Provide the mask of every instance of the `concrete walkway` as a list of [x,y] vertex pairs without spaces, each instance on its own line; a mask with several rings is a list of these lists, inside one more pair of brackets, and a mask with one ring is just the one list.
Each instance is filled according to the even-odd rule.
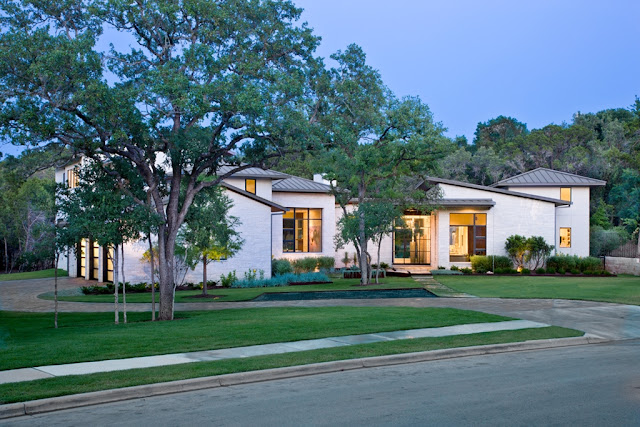
[[249,346],[214,350],[130,358],[58,365],[41,366],[37,367],[0,371],[0,384],[11,383],[61,376],[78,375],[134,369],[165,366],[188,363],[210,361],[303,351],[353,345],[409,339],[473,334],[477,333],[547,327],[547,324],[522,320],[459,325],[446,327],[418,329],[346,336]]

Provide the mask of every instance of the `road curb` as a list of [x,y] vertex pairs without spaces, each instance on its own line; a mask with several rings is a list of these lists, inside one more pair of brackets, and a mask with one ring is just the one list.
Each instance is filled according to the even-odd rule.
[[0,405],[0,419],[37,414],[79,407],[190,391],[305,376],[359,369],[481,355],[603,343],[611,340],[587,335],[582,337],[539,340],[522,342],[447,349],[345,360],[230,374],[129,387],[57,397],[25,402]]

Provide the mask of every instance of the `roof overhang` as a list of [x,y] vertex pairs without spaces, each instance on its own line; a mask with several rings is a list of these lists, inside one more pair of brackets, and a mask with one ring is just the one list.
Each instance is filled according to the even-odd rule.
[[486,209],[490,209],[495,206],[496,202],[491,199],[441,199],[436,201],[435,202],[436,206],[448,209],[461,209],[465,208]]
[[258,196],[254,194],[238,188],[222,181],[219,185],[224,188],[228,190],[244,196],[257,202],[271,207],[271,212],[285,212],[289,209],[271,201]]

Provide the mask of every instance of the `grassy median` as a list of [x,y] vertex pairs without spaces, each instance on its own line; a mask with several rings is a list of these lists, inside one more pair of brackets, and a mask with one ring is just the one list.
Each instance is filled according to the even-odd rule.
[[26,382],[0,385],[0,403],[8,403],[102,390],[224,374],[339,360],[449,348],[525,341],[543,339],[582,336],[583,332],[557,327],[549,327],[511,331],[503,331],[435,338],[426,338],[340,347],[283,354],[176,365],[157,368],[136,369],[124,371],[52,378]]

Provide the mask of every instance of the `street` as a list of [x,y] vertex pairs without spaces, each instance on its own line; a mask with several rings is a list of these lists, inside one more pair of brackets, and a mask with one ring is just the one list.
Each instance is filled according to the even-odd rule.
[[205,425],[229,426],[238,425],[483,425],[597,425],[640,426],[640,339],[605,344],[471,357],[360,370],[228,387],[108,404],[5,420],[0,425],[58,426],[65,425],[125,425],[148,426]]

